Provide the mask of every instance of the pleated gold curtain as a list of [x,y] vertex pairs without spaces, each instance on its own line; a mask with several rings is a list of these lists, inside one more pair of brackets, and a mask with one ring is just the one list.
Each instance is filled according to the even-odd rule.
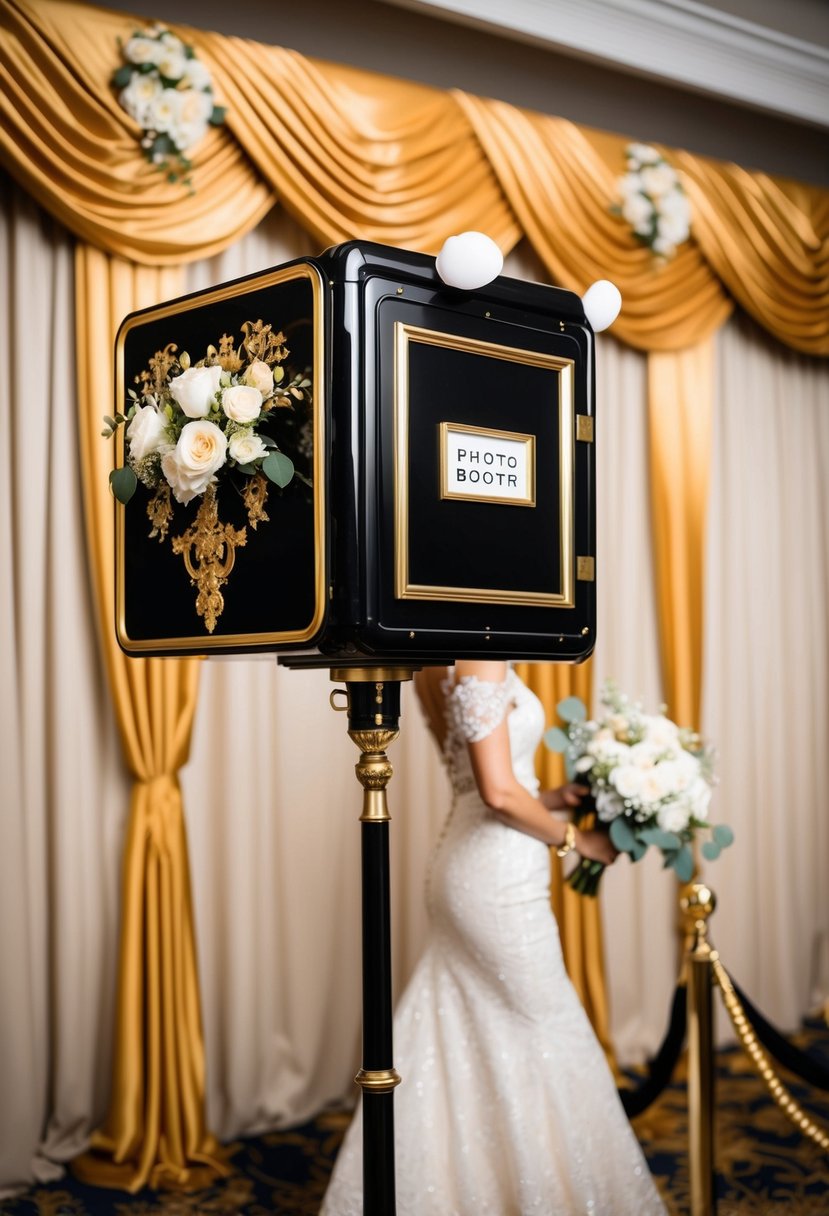
[[123,861],[119,971],[111,1101],[106,1124],[94,1136],[89,1153],[75,1162],[76,1173],[89,1182],[134,1191],[147,1184],[198,1182],[200,1163],[211,1169],[223,1169],[219,1147],[204,1127],[204,1058],[186,837],[178,772],[188,755],[198,687],[198,659],[129,659],[118,649],[114,633],[114,510],[107,483],[114,448],[101,439],[101,411],[107,412],[114,381],[113,353],[116,330],[126,313],[181,293],[181,276],[177,270],[139,267],[80,243],[76,255],[76,336],[80,439],[90,564],[99,612],[100,636],[126,763],[134,781]]
[[[781,342],[811,354],[829,354],[829,193],[677,151],[665,153],[682,174],[693,208],[693,237],[670,263],[657,266],[611,209],[627,140],[494,101],[429,88],[305,58],[292,51],[194,30],[178,30],[210,67],[220,100],[229,106],[226,128],[211,130],[193,157],[194,191],[168,182],[140,157],[138,128],[121,109],[109,82],[117,61],[117,41],[142,22],[65,0],[0,0],[0,160],[29,193],[79,237],[77,336],[90,560],[98,592],[102,638],[127,760],[136,782],[124,875],[124,914],[113,1104],[97,1145],[109,1164],[86,1161],[86,1176],[136,1187],[149,1178],[183,1178],[200,1162],[221,1166],[203,1123],[202,1045],[183,816],[176,773],[186,756],[198,681],[194,661],[127,661],[114,649],[111,626],[111,508],[106,487],[106,449],[97,434],[100,416],[111,409],[113,329],[126,312],[176,292],[175,266],[225,249],[256,225],[277,200],[324,246],[357,236],[436,252],[447,236],[467,228],[487,231],[507,252],[526,234],[554,282],[581,292],[595,278],[612,278],[626,300],[615,333],[648,354],[653,526],[664,679],[672,712],[684,721],[698,722],[702,644],[701,579],[713,391],[710,340],[738,302]],[[607,1019],[596,906],[558,897],[569,967],[605,1043]],[[558,699],[570,691],[586,691],[587,669],[539,674],[528,674],[551,714]]]

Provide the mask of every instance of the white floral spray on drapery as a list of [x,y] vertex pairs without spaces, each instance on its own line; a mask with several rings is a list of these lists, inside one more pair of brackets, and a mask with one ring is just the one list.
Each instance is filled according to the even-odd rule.
[[634,236],[649,248],[659,258],[667,259],[673,256],[677,249],[690,235],[691,212],[689,201],[676,171],[654,147],[635,142],[626,148],[627,171],[618,181],[621,203],[611,209],[621,215],[631,226]]

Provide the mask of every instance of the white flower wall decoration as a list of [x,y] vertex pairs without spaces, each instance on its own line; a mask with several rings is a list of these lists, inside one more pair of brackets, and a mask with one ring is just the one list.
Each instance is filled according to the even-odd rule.
[[626,148],[627,171],[618,181],[621,203],[612,209],[624,218],[631,227],[635,237],[648,247],[657,257],[668,259],[674,255],[678,246],[690,236],[691,213],[689,201],[676,171],[654,147],[634,142]]

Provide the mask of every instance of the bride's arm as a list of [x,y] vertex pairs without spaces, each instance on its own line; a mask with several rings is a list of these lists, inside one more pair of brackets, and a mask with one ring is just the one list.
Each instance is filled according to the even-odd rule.
[[[561,846],[566,839],[567,825],[552,817],[540,799],[535,797],[516,779],[512,766],[507,722],[505,718],[481,740],[467,743],[473,774],[482,799],[504,823],[555,847]],[[575,848],[583,856],[609,864],[615,859],[616,852],[605,833],[575,829]],[[502,682],[506,674],[506,665],[502,663],[469,661],[459,661],[456,665],[456,679],[471,675],[488,682]]]

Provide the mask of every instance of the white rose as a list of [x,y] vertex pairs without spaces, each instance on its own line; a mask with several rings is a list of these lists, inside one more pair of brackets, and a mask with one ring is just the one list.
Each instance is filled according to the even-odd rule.
[[212,102],[208,94],[192,90],[178,91],[178,109],[176,117],[168,130],[173,141],[180,150],[189,149],[199,142],[207,130],[208,120],[212,110]]
[[710,787],[703,778],[698,778],[689,789],[687,796],[692,814],[696,818],[704,821],[708,819],[710,801],[712,792]]
[[659,239],[667,241],[675,246],[683,242],[689,234],[688,226],[684,219],[680,217],[660,215],[657,222],[657,234]]
[[637,168],[641,165],[659,160],[659,153],[654,147],[640,143],[635,143],[628,146],[627,151],[628,161],[633,163]]
[[161,76],[168,80],[179,81],[186,70],[187,62],[183,50],[163,43],[162,53],[157,61],[158,70]]
[[670,788],[661,764],[643,771],[640,789],[640,797],[643,802],[650,804],[658,803],[670,792]]
[[659,752],[674,750],[678,750],[678,730],[675,724],[663,716],[650,716],[645,719],[646,732],[645,736],[646,742]]
[[639,796],[643,775],[643,771],[631,765],[625,764],[612,769],[608,779],[622,799],[633,799]]
[[650,769],[654,767],[658,753],[648,742],[642,742],[630,747],[628,758],[628,763],[632,764],[641,769]]
[[255,420],[261,411],[262,401],[262,394],[258,389],[247,385],[236,385],[224,390],[222,398],[222,407],[228,418],[241,424],[249,423]]
[[605,789],[599,791],[596,797],[596,806],[599,819],[603,822],[610,822],[624,812],[624,806],[622,800],[612,792]]
[[211,87],[212,83],[212,79],[209,70],[199,59],[194,58],[187,60],[183,79],[186,85],[190,88],[200,91]]
[[170,382],[170,392],[184,414],[190,418],[204,418],[209,412],[219,389],[222,369],[218,363],[212,366],[191,367]]
[[629,750],[628,745],[618,742],[612,735],[609,739],[593,740],[589,746],[589,750],[599,763],[607,765],[622,765],[626,763]]
[[130,456],[133,461],[140,461],[166,444],[166,435],[167,419],[152,404],[137,408],[125,434],[129,442]]
[[143,65],[148,63],[156,64],[163,52],[163,48],[157,40],[136,36],[129,40],[124,48],[124,56],[130,62],[137,65]]
[[162,471],[178,502],[185,504],[205,490],[216,472],[225,463],[227,448],[227,440],[224,433],[214,424],[201,419],[185,424],[175,448],[162,457]]
[[159,133],[167,133],[177,120],[179,108],[177,90],[166,88],[160,91],[148,110],[148,117],[147,126]]
[[128,86],[122,90],[119,100],[124,109],[143,127],[148,127],[153,104],[161,92],[161,87],[157,79],[149,75],[135,73]]
[[244,383],[254,387],[259,390],[263,398],[267,398],[273,391],[274,383],[273,371],[264,361],[256,360],[247,367],[244,377]]
[[641,194],[637,193],[629,196],[625,200],[622,207],[622,216],[637,232],[641,231],[645,232],[649,231],[653,212],[652,204]]
[[643,168],[640,175],[644,191],[654,199],[658,199],[669,192],[675,185],[676,177],[672,168],[664,163],[648,166]]
[[657,821],[660,828],[665,831],[680,832],[686,828],[690,817],[688,808],[682,802],[669,802],[660,807],[657,813]]
[[237,432],[230,439],[228,449],[230,457],[240,464],[245,465],[267,454],[267,449],[260,436],[248,428]]

